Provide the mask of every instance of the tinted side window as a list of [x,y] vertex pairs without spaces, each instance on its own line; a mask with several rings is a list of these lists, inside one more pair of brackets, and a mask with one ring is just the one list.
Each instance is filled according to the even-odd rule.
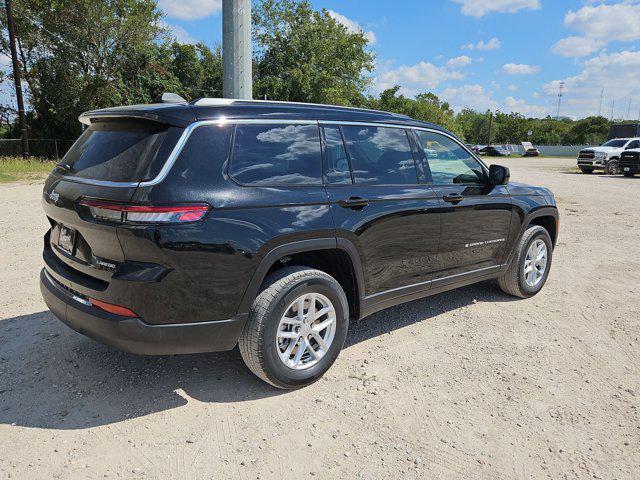
[[326,126],[322,128],[324,144],[324,155],[325,175],[327,183],[332,184],[352,184],[350,168],[348,159],[339,126]]
[[289,124],[267,125],[240,125],[236,127],[235,140],[230,171],[231,176],[240,183],[247,185],[310,184],[321,184],[321,158],[319,134],[317,125],[297,125]]
[[479,162],[470,155],[461,145],[444,135],[432,132],[422,131],[416,131],[417,136],[421,147],[424,151],[432,175],[433,183],[440,184],[479,183],[483,183],[484,179],[484,172]]
[[404,129],[380,127],[354,126],[343,126],[342,128],[353,172],[355,183],[381,184],[418,184],[416,168],[407,134]]
[[626,148],[629,149],[636,149],[640,147],[640,141],[636,140],[630,142]]

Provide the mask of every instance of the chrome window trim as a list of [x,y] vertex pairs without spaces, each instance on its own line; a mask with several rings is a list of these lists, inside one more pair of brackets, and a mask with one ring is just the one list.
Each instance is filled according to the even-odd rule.
[[222,117],[215,119],[197,121],[188,125],[183,132],[157,176],[150,180],[139,182],[119,182],[89,179],[73,176],[59,176],[55,171],[51,173],[62,179],[73,182],[100,186],[129,188],[154,186],[162,182],[167,176],[183,149],[194,130],[202,126],[216,125],[221,126],[241,124],[316,124],[320,127],[324,125],[348,125],[395,128],[409,130],[421,130],[444,135],[460,145],[473,158],[478,161],[488,174],[488,168],[484,162],[463,144],[458,141],[455,137],[441,130],[425,127],[393,123],[375,122],[360,122],[336,120],[296,119],[265,119],[261,118],[243,119],[230,119]]

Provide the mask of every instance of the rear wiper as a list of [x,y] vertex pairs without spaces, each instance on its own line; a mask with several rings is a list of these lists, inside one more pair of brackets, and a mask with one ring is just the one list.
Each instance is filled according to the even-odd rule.
[[65,174],[69,174],[74,171],[72,166],[67,164],[59,163],[60,164],[56,164],[55,169],[60,173]]

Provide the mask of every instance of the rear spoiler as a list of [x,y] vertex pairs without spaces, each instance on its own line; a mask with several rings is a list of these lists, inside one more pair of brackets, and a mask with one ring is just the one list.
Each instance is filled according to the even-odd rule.
[[197,120],[190,106],[186,104],[172,103],[174,104],[166,103],[162,104],[138,105],[123,107],[118,107],[84,112],[78,118],[81,123],[89,126],[92,122],[107,119],[138,119],[166,124],[183,128]]

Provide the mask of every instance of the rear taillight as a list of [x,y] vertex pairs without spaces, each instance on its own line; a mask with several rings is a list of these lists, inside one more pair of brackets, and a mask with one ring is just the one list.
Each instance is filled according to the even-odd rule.
[[91,216],[98,220],[121,223],[183,223],[199,221],[204,218],[211,208],[209,204],[196,204],[164,206],[122,204],[90,200],[83,200],[79,202],[80,207],[86,208]]

